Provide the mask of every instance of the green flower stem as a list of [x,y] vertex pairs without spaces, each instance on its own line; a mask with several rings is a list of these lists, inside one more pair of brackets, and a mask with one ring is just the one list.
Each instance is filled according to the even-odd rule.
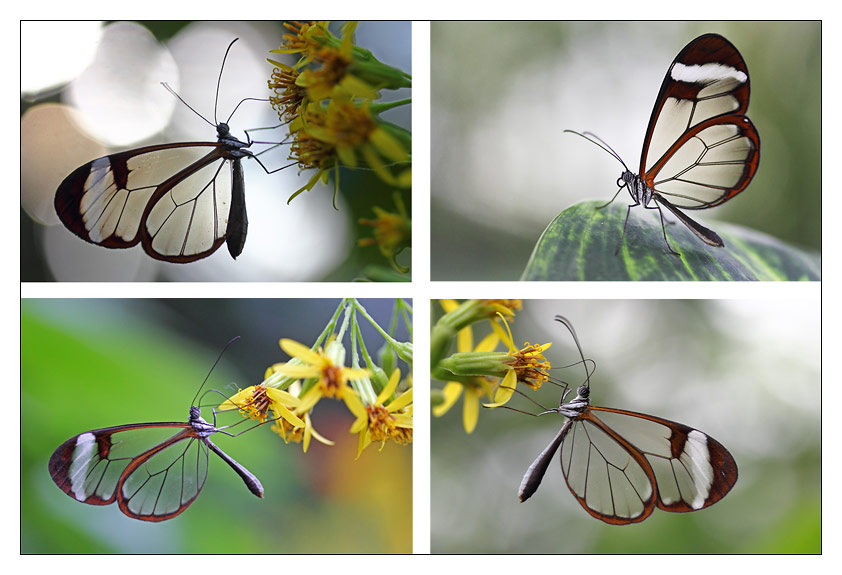
[[475,314],[480,304],[480,300],[467,300],[461,304],[454,310],[447,313],[438,320],[431,330],[431,366],[437,366],[447,352],[451,341],[461,329],[483,318]]
[[460,352],[441,360],[437,365],[456,375],[469,376],[480,376],[503,377],[511,370],[511,364],[517,360],[503,352]]
[[387,342],[394,347],[399,357],[411,366],[413,361],[413,347],[411,342],[400,342],[396,340],[377,323],[368,313],[365,309],[356,299],[352,298],[350,301],[381,335]]
[[387,102],[371,104],[370,109],[373,114],[379,114],[383,112],[400,106],[405,105],[411,104],[412,100],[411,98],[390,102]]

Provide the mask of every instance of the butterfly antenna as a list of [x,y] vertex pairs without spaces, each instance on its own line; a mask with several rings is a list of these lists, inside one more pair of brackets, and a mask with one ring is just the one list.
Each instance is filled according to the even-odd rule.
[[[230,123],[232,117],[237,110],[244,102],[249,101],[254,101],[267,102],[270,100],[266,99],[256,98],[252,97],[248,97],[241,100],[234,109],[229,116],[226,121],[226,123]],[[221,80],[221,75],[220,78]]]
[[581,133],[571,130],[564,130],[564,132],[575,134],[598,146],[617,159],[624,167],[626,171],[630,171],[622,159],[609,145],[596,135],[590,132]]
[[217,119],[218,98],[220,89],[222,75],[227,57],[229,53],[231,48],[235,42],[239,40],[239,38],[235,38],[229,45],[226,50],[225,54],[218,78],[215,101],[214,112],[214,125],[218,124]]
[[[565,326],[571,334],[573,338],[581,357],[581,362],[585,368],[586,376],[586,384],[589,388],[590,382],[590,375],[594,372],[587,369],[587,360],[585,360],[582,349],[575,331],[570,321],[566,318],[560,315],[556,315],[554,319]],[[594,371],[595,369],[595,362],[591,361],[594,365]]]
[[226,350],[236,341],[240,338],[240,336],[236,336],[228,341],[220,352],[218,356],[193,399],[192,405],[195,405],[196,401],[204,386],[205,385],[214,369],[221,359]]
[[210,125],[214,127],[217,126],[211,122],[191,106],[176,92],[165,82],[161,82],[162,86],[198,116],[205,121]]

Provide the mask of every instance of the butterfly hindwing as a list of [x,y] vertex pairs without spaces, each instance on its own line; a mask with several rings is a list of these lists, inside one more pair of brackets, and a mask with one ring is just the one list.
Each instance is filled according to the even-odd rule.
[[148,521],[162,521],[176,516],[185,510],[193,502],[200,492],[207,476],[208,466],[208,447],[205,440],[200,438],[191,430],[185,430],[132,460],[125,470],[118,485],[117,500],[121,511],[131,517]]
[[561,467],[569,489],[584,508],[593,516],[611,524],[624,524],[641,521],[650,515],[655,507],[655,478],[651,468],[640,453],[624,439],[596,424],[584,416],[570,421],[568,431],[562,442],[560,454]]

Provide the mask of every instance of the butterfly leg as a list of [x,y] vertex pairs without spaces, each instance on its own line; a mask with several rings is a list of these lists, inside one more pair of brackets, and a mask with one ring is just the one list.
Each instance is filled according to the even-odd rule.
[[660,207],[656,201],[654,207],[648,206],[643,206],[647,209],[657,209],[659,213],[662,230],[663,237],[666,244],[671,254],[676,256],[681,257],[680,253],[674,250],[667,239],[665,231],[665,223],[663,213]]
[[263,169],[267,174],[271,174],[296,165],[295,162],[270,171],[259,159],[257,156],[253,154],[249,156],[254,159]]
[[611,200],[604,204],[596,207],[596,209],[600,210],[606,207],[612,203],[617,197],[625,185],[620,187]]
[[620,239],[615,250],[615,257],[619,252],[619,250],[623,243],[624,237],[626,230],[627,223],[629,218],[631,208],[638,206],[641,202],[637,201],[635,203],[628,206],[627,209],[627,214],[624,222],[622,234]]

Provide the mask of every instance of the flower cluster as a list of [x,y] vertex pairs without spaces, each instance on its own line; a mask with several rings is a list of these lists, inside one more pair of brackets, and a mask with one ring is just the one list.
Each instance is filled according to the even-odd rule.
[[290,197],[289,202],[300,194],[313,188],[318,181],[327,182],[330,174],[334,173],[334,203],[338,191],[340,167],[372,169],[387,185],[408,189],[411,185],[411,133],[381,119],[378,115],[388,109],[407,104],[409,100],[386,103],[377,103],[381,91],[411,87],[411,78],[408,74],[380,62],[368,51],[354,44],[353,35],[358,22],[348,22],[341,27],[341,37],[337,37],[329,30],[327,21],[285,22],[288,33],[284,35],[282,45],[272,53],[298,56],[298,61],[291,66],[269,59],[274,68],[268,84],[274,95],[269,99],[281,120],[288,124],[292,139],[290,157],[302,170],[316,170],[308,182]]
[[[466,432],[471,433],[476,427],[480,404],[485,397],[487,401],[482,404],[487,407],[497,407],[508,403],[519,382],[536,391],[549,377],[550,362],[542,354],[553,344],[533,345],[528,342],[520,349],[515,346],[506,318],[514,320],[514,313],[522,307],[520,300],[466,300],[460,304],[452,300],[440,300],[445,313],[431,329],[431,370],[433,378],[447,382],[442,389],[433,391],[433,415],[439,417],[448,412],[463,393],[463,424]],[[491,332],[474,347],[472,325],[482,321],[490,322]],[[457,352],[445,357],[454,338],[456,343]],[[507,351],[495,351],[502,341]]]
[[[389,439],[399,444],[412,443],[412,397],[411,376],[402,380],[400,370],[395,367],[387,378],[382,366],[395,363],[392,353],[412,367],[412,342],[399,342],[377,324],[356,299],[343,300],[313,348],[289,339],[280,339],[280,348],[292,358],[287,362],[273,364],[266,370],[264,382],[240,391],[219,406],[219,410],[239,409],[243,416],[263,422],[273,421],[272,429],[287,442],[300,442],[306,452],[312,438],[328,446],[335,443],[315,431],[311,417],[319,401],[326,399],[342,401],[355,418],[349,432],[359,436],[357,457],[371,442],[380,442],[381,450]],[[373,359],[361,335],[357,319],[359,314],[374,326],[386,341],[388,352],[378,363]],[[397,300],[394,314],[408,320],[408,330],[411,335],[411,308],[405,301]],[[341,340],[350,332],[352,351],[352,368],[345,365],[346,349]],[[367,367],[360,367],[360,353]]]

